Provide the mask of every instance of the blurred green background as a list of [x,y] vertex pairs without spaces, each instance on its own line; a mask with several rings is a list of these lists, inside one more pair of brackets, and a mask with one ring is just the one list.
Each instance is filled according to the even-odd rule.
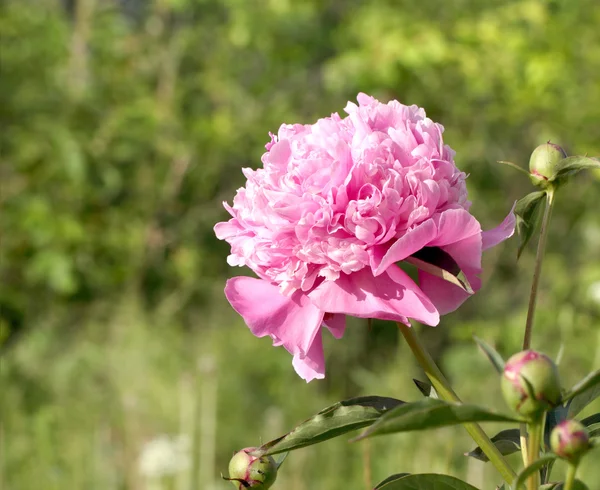
[[[423,377],[392,323],[352,321],[343,341],[326,341],[327,379],[307,384],[294,374],[288,353],[252,336],[224,299],[225,278],[245,272],[227,267],[228,246],[214,238],[213,223],[228,218],[221,205],[244,183],[241,167],[258,167],[268,135],[283,122],[310,122],[342,109],[359,91],[424,107],[430,117],[446,126],[445,141],[457,151],[457,164],[467,173],[473,212],[487,229],[501,221],[514,201],[530,191],[528,180],[496,160],[511,160],[525,166],[532,148],[549,139],[564,146],[570,154],[600,155],[600,11],[596,0],[456,0],[452,2],[398,0],[5,0],[0,3],[0,237],[0,334],[1,364],[0,487],[4,490],[209,490],[234,488],[219,478],[234,450],[272,439],[320,409],[340,399],[369,393],[413,400],[420,398],[410,378]],[[533,346],[554,355],[565,345],[561,368],[566,386],[600,365],[600,174],[585,173],[560,192],[553,219]],[[465,400],[503,407],[495,374],[470,339],[473,332],[496,346],[506,356],[520,349],[535,246],[531,244],[517,264],[515,239],[485,254],[484,289],[435,329],[422,330],[428,345]],[[399,435],[350,446],[344,438],[291,453],[274,488],[294,490],[359,490],[397,472],[449,472],[487,490],[500,481],[492,467],[461,455],[474,446],[461,428],[419,434]],[[600,479],[600,468],[587,460],[581,474],[592,490]]]

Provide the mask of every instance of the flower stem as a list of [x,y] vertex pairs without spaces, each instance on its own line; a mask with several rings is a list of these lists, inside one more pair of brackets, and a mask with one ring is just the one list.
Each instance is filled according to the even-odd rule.
[[572,490],[574,489],[575,479],[577,468],[577,464],[570,463],[568,466],[565,483],[563,488],[565,489],[563,490]]
[[[409,327],[401,323],[398,323],[400,330],[412,351],[415,357],[441,398],[447,401],[461,403],[460,399],[453,390],[448,381],[433,360],[431,356],[417,336],[414,328]],[[511,484],[515,478],[516,474],[499,451],[479,425],[475,423],[464,423],[464,427],[502,476],[507,483]]]
[[540,237],[538,243],[534,272],[529,301],[523,344],[523,350],[529,349],[531,344],[532,331],[535,313],[539,283],[547,238],[550,218],[554,200],[554,189],[549,189],[547,193],[547,200],[541,226]]
[[[528,424],[529,433],[528,448],[528,460],[527,462],[528,466],[534,463],[538,459],[544,423],[544,417],[539,417]],[[540,484],[539,475],[537,471],[529,477],[527,484],[527,490],[537,490]]]

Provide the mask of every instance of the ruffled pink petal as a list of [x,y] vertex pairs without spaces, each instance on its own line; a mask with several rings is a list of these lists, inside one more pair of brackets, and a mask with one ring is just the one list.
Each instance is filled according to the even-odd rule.
[[428,244],[431,240],[435,238],[437,234],[437,229],[433,220],[428,220],[417,226],[398,239],[389,249],[377,264],[377,256],[373,256],[371,262],[371,266],[376,265],[373,271],[375,276],[378,276],[391,266],[391,265],[404,259],[418,251]]
[[408,324],[408,318],[413,318],[421,322],[431,325],[436,325],[439,321],[439,314],[431,302],[416,284],[398,266],[393,266],[376,278],[372,274],[369,268],[365,268],[349,275],[343,274],[335,281],[325,281],[309,294],[311,299],[321,310],[334,313],[342,313],[358,317],[398,321]]
[[292,363],[295,370],[300,377],[308,382],[312,381],[314,379],[324,379],[325,365],[322,341],[322,334],[319,332],[314,339],[310,348],[306,355],[296,354],[294,355]]
[[[419,270],[419,284],[422,290],[429,298],[438,310],[441,315],[446,314],[455,310],[466,300],[472,296],[457,286],[449,282],[425,272]],[[479,234],[464,239],[458,242],[440,247],[446,252],[455,260],[465,274],[474,291],[480,290],[481,285],[481,281],[478,276],[481,272],[481,239]]]
[[437,215],[433,219],[436,224],[437,232],[436,237],[429,242],[426,246],[433,247],[439,247],[443,248],[447,245],[452,244],[473,236],[479,237],[481,232],[481,227],[478,221],[467,211],[463,209],[449,209]]
[[495,246],[513,235],[515,230],[516,222],[516,217],[514,213],[515,204],[507,216],[499,226],[491,230],[483,231],[482,235],[483,247],[483,251]]
[[346,315],[342,314],[325,313],[323,321],[324,324],[336,339],[342,338],[344,332],[346,327]]
[[291,297],[282,296],[277,287],[264,280],[248,277],[236,277],[227,281],[225,289],[225,295],[236,312],[241,315],[253,334],[259,337],[270,335],[274,340],[274,345],[283,345],[291,354],[302,357],[307,356],[320,329],[323,319],[323,312],[314,305],[305,294],[298,292]]

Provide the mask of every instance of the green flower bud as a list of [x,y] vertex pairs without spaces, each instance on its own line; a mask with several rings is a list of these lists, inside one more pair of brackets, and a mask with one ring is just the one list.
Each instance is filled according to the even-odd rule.
[[234,454],[229,464],[229,476],[228,480],[232,481],[238,490],[250,489],[259,490],[268,490],[276,480],[277,472],[277,465],[274,459],[270,456],[256,456],[251,453],[258,449],[254,447],[248,447]]
[[567,157],[565,151],[558,145],[548,142],[548,143],[538,146],[531,155],[529,165],[530,172],[535,184],[542,184],[543,182],[553,178],[556,174],[556,165],[563,159]]
[[518,413],[525,416],[534,416],[550,409],[559,403],[561,396],[561,391],[558,370],[555,364],[547,355],[531,350],[527,350],[514,355],[506,362],[501,382],[502,391],[507,404]]
[[579,460],[591,447],[589,435],[586,428],[580,422],[573,420],[565,420],[553,428],[550,439],[550,443],[552,451],[562,458],[572,463],[577,463]]

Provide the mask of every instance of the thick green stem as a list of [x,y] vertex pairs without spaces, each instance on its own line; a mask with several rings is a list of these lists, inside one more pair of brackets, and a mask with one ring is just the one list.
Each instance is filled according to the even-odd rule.
[[[528,442],[528,459],[527,464],[528,466],[534,463],[539,458],[539,454],[544,423],[544,417],[539,417],[528,424],[529,439]],[[540,479],[539,472],[535,471],[529,478],[527,484],[527,490],[537,490],[540,484]]]
[[565,483],[563,488],[565,489],[563,490],[572,490],[574,489],[575,479],[577,468],[577,464],[570,463],[568,466]]
[[534,272],[529,301],[523,344],[523,350],[529,349],[531,344],[532,331],[535,313],[537,299],[537,295],[542,268],[543,261],[547,239],[550,218],[554,200],[554,189],[549,189],[547,195],[547,200],[541,226],[540,236],[538,244]]
[[[460,403],[461,401],[451,387],[449,383],[415,333],[414,329],[398,322],[399,328],[418,362],[431,382],[440,397],[447,401],[456,402]],[[515,478],[516,474],[499,451],[479,425],[475,423],[464,423],[464,427],[502,476],[507,483],[511,484]]]

